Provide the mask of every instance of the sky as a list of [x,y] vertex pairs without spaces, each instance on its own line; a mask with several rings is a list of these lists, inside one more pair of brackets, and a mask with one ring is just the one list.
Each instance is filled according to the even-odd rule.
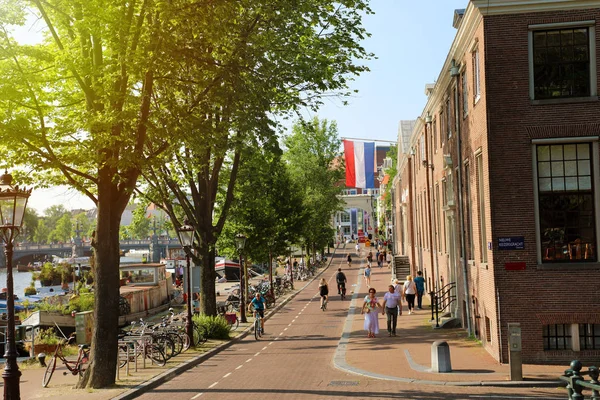
[[[371,7],[376,14],[364,17],[364,27],[373,35],[362,43],[367,51],[374,53],[377,58],[367,63],[371,71],[360,76],[351,84],[351,88],[360,91],[348,100],[349,105],[343,107],[342,100],[328,99],[316,115],[321,119],[336,121],[340,136],[344,138],[373,139],[397,142],[399,120],[417,119],[426,104],[425,85],[436,81],[456,33],[452,25],[455,9],[466,8],[469,0],[371,0]],[[93,202],[65,187],[33,191],[28,206],[37,209],[39,213],[51,205],[64,204],[67,209],[81,208],[88,209],[93,207]],[[35,36],[26,31],[21,31],[20,36]],[[19,37],[25,41],[31,41],[26,37]],[[315,115],[307,112],[308,116]]]

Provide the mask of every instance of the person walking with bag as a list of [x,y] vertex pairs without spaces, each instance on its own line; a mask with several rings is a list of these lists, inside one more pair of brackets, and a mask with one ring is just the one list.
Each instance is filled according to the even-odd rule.
[[403,297],[405,297],[408,305],[409,315],[412,314],[414,307],[414,302],[417,291],[416,286],[411,275],[408,275],[405,282],[403,286]]
[[371,265],[369,264],[366,265],[364,272],[364,276],[367,287],[370,288],[371,272]]
[[387,294],[385,293],[383,302],[382,307],[382,314],[387,314],[387,324],[388,336],[396,336],[396,332],[397,322],[398,315],[402,315],[402,307],[400,294],[396,293],[394,285],[389,285]]
[[364,329],[368,331],[368,338],[375,338],[379,331],[379,325],[377,307],[382,307],[378,302],[377,296],[375,298],[376,291],[373,287],[369,289],[369,294],[365,297],[363,305],[361,310],[361,314],[365,314]]

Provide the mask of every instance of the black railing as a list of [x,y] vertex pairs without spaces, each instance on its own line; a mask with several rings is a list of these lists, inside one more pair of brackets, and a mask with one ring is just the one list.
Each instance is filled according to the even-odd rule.
[[[600,371],[598,367],[592,366],[587,369],[589,371],[581,372],[583,366],[581,362],[577,360],[573,360],[570,365],[571,368],[566,370],[564,374],[559,378],[567,383],[568,400],[584,400],[585,398],[583,392],[588,389],[591,390],[591,395],[590,399],[595,400],[600,400],[600,383],[598,380],[600,376]],[[588,381],[584,379],[585,374],[589,376],[590,380]]]
[[455,295],[456,284],[454,281],[443,286],[438,290],[429,292],[431,297],[432,307],[432,314],[431,321],[436,320],[436,328],[439,328],[439,314],[445,312],[449,308],[452,303],[456,301],[456,293]]

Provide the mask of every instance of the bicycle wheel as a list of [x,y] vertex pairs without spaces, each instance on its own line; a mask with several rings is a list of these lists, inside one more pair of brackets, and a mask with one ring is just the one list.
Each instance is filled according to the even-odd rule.
[[263,333],[261,319],[262,321],[262,317],[258,322],[259,333],[259,337],[262,337]]
[[[129,361],[134,361],[134,348],[131,346],[125,345],[121,345],[118,349],[118,356],[119,368],[121,368],[125,366],[128,362]],[[129,360],[127,357],[127,351],[129,347]]]
[[79,364],[78,365],[78,372],[80,376],[83,376],[85,371],[87,367],[87,364],[89,360],[89,349],[88,351],[84,351],[84,352]]
[[157,344],[152,344],[151,351],[146,352],[146,357],[150,359],[152,363],[156,365],[161,367],[165,365],[167,361],[166,357],[160,346],[156,345]]
[[207,336],[205,331],[203,327],[199,325],[194,324],[193,334],[194,334],[193,342],[194,346],[197,346],[206,342],[207,340]]
[[171,338],[165,335],[157,335],[153,337],[153,342],[156,346],[160,348],[164,355],[167,361],[175,355],[175,345]]
[[231,331],[235,331],[239,326],[239,320],[236,315],[235,321],[231,320],[231,322],[229,322],[230,330]]
[[259,340],[260,334],[260,322],[258,318],[254,320],[254,335],[256,340]]
[[43,377],[42,385],[43,387],[47,387],[49,383],[54,371],[56,367],[56,356],[54,355],[51,359],[47,366],[46,370]]
[[178,335],[182,338],[183,344],[182,352],[183,352],[187,351],[190,347],[191,343],[191,340],[189,336],[186,332],[179,332]]
[[174,356],[178,355],[183,351],[184,343],[182,336],[177,333],[173,332],[168,332],[167,335],[173,342],[175,347]]

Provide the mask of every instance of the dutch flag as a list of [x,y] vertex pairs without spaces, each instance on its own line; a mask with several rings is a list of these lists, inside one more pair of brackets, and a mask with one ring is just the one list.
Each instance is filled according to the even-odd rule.
[[374,178],[375,174],[375,142],[360,142],[344,140],[344,147],[346,170],[346,186],[366,189],[371,188],[375,188]]

